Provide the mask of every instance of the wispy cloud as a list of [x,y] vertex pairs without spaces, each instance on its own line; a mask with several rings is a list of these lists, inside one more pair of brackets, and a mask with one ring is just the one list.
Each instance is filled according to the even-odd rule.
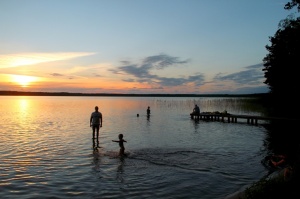
[[12,54],[0,55],[0,68],[7,68],[21,66],[27,65],[31,65],[48,62],[49,62],[72,59],[74,58],[96,54],[97,53],[91,52],[69,52],[65,53],[26,53]]
[[248,70],[241,71],[236,73],[228,74],[230,75],[217,74],[214,78],[215,81],[232,81],[238,84],[245,84],[250,85],[250,84],[254,85],[257,84],[261,84],[264,77],[262,69],[263,68],[263,64],[255,64],[257,65],[253,65],[245,67]]
[[49,75],[53,76],[64,76],[64,75],[57,73],[53,73]]

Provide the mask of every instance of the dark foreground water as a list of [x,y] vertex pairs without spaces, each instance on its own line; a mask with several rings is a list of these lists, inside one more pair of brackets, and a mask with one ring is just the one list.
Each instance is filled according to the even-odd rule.
[[[241,120],[237,123],[225,123],[213,121],[195,121],[190,119],[189,114],[196,103],[200,105],[201,111],[221,111],[226,110],[230,113],[260,115],[260,112],[251,110],[239,103],[237,98],[181,98],[129,97],[18,97],[7,96],[1,98],[0,111],[0,199],[21,198],[81,198],[156,198],[166,199],[187,198],[216,199],[223,198],[244,186],[250,184],[264,176],[267,172],[261,161],[266,154],[263,145],[266,129],[261,125],[250,125]],[[89,123],[90,114],[97,104],[103,115],[103,126],[100,131],[99,149],[94,152],[93,147],[92,133]],[[111,139],[117,139],[119,132],[124,134],[127,157],[122,158],[118,157],[119,146]],[[146,117],[146,110],[149,105],[151,109],[151,117]]]

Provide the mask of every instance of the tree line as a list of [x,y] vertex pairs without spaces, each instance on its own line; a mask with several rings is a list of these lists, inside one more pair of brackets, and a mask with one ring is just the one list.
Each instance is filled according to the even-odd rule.
[[278,29],[274,35],[275,36],[269,37],[270,45],[265,46],[268,52],[268,53],[263,59],[264,66],[263,70],[265,79],[264,83],[267,84],[270,90],[268,100],[268,105],[270,106],[271,114],[277,116],[293,117],[300,118],[300,112],[298,94],[300,84],[298,71],[300,56],[300,19],[299,15],[300,7],[300,0],[292,0],[286,4],[285,3],[284,9],[291,10],[296,7],[297,12],[289,15],[278,24]]

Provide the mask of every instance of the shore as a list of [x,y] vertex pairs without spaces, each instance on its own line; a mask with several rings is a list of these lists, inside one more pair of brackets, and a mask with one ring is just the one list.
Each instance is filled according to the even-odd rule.
[[224,199],[243,199],[245,196],[245,192],[246,188],[250,187],[250,185],[246,185],[244,186],[239,190],[231,194],[226,196]]
[[[249,198],[254,199],[258,199],[262,198],[266,199],[270,198],[270,199],[283,197],[284,198],[300,198],[295,196],[299,195],[298,191],[300,187],[298,183],[297,179],[299,179],[298,173],[296,173],[295,168],[293,169],[289,166],[288,166],[271,174],[264,179],[262,179],[262,182],[258,182],[251,185],[245,185],[239,190],[231,194],[227,195],[224,199],[245,199]],[[248,198],[246,195],[246,191],[248,187],[250,195]]]

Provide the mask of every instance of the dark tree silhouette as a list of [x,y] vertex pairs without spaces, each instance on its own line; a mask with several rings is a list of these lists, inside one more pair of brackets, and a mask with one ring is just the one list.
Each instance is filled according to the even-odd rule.
[[300,0],[292,0],[286,4],[284,8],[284,9],[289,10],[290,10],[294,7],[297,6],[298,12],[300,11]]
[[[300,100],[298,99],[300,82],[300,76],[298,72],[298,68],[300,65],[300,17],[295,18],[292,14],[280,22],[279,28],[273,37],[270,37],[271,45],[267,45],[266,48],[269,52],[263,60],[264,64],[264,75],[266,79],[264,83],[268,85],[270,89],[270,94],[274,112],[272,113],[273,115],[291,117],[299,117],[300,113]],[[300,4],[300,0],[293,0],[286,4],[284,8],[289,10],[296,6],[297,6],[299,12]]]

